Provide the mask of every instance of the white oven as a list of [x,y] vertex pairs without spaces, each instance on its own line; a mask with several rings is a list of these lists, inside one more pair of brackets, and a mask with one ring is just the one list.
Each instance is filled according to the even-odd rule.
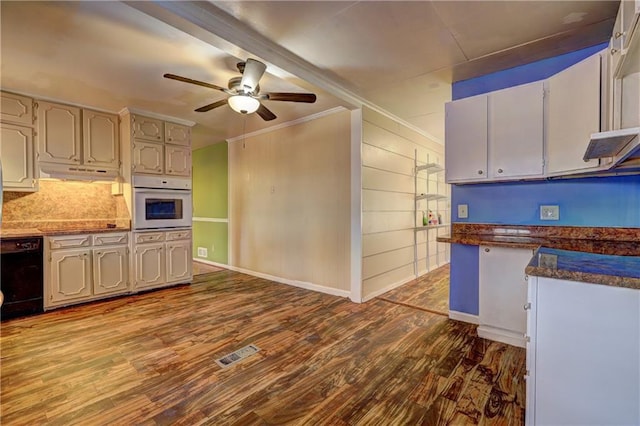
[[191,179],[147,176],[133,176],[134,187],[133,212],[133,229],[148,229],[182,227],[192,227],[192,196]]

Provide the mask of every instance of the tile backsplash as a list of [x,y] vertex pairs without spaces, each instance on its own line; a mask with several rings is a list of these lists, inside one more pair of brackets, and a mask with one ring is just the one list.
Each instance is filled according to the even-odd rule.
[[[117,222],[129,221],[128,211],[122,196],[115,196],[111,194],[111,184],[107,183],[59,181],[40,180],[39,185],[39,191],[33,193],[15,192],[4,192],[2,210],[2,226],[7,228],[28,226],[40,222],[75,222],[102,220]],[[26,223],[30,225],[19,226]]]

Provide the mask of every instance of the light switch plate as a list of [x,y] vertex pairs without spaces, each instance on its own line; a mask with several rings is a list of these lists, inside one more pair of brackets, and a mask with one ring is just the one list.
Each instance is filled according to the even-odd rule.
[[559,220],[559,206],[557,205],[541,205],[540,208],[540,220]]
[[458,212],[458,217],[459,219],[468,218],[468,205],[466,204],[460,204],[457,206]]

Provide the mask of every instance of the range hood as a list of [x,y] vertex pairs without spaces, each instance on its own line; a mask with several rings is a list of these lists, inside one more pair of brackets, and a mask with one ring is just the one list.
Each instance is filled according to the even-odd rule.
[[112,182],[117,180],[120,176],[118,170],[110,169],[103,169],[96,167],[76,166],[72,166],[64,164],[46,163],[40,163],[40,178],[48,178],[74,180],[93,181],[108,181]]
[[640,127],[633,127],[624,129],[595,133],[591,135],[590,141],[583,158],[584,161],[601,158],[604,168],[610,170],[614,169],[624,171],[640,170]]

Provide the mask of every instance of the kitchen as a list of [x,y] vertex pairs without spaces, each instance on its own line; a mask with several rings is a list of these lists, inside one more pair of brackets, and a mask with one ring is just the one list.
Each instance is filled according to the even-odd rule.
[[[484,204],[481,203],[482,199],[488,199],[480,196],[484,194],[478,194],[477,198],[473,198],[461,199],[460,201],[456,201],[456,197],[467,192],[472,192],[471,196],[473,196],[474,189],[473,185],[467,185],[465,186],[456,186],[452,191],[451,195],[453,198],[452,203],[455,207],[458,204],[469,204],[468,212],[469,216],[468,220],[476,222],[483,222],[485,221],[482,216],[475,216],[483,213]],[[610,181],[604,181],[603,185],[605,189],[603,190],[607,193],[607,189],[611,186],[615,186],[621,183],[629,183],[632,189],[635,188],[634,179],[636,179],[632,177],[630,178],[614,178]],[[564,207],[565,206],[561,205],[561,209],[560,216],[563,221],[567,212],[571,214],[571,210],[565,211]],[[632,212],[629,218],[629,226],[637,226],[637,223],[634,223],[634,217]],[[535,205],[533,209],[528,209],[522,208],[523,213],[524,215],[524,210],[528,210],[526,214],[531,215],[531,210],[537,210],[538,205]],[[556,188],[556,183],[552,181],[552,183],[545,186],[552,188]],[[581,183],[588,188],[591,189],[591,185],[586,181]],[[452,260],[455,264],[456,259],[458,259],[455,252],[452,255]],[[454,222],[459,221],[458,218],[454,218],[455,210],[451,216]],[[627,200],[629,206],[633,206],[633,197],[631,200]],[[560,201],[550,201],[549,204],[560,204]],[[377,291],[384,288],[384,286],[377,287],[372,291]],[[566,184],[564,183],[558,183],[557,186],[560,187]],[[612,218],[611,221],[615,221],[615,216],[607,216]],[[601,217],[594,213],[593,217]],[[517,220],[517,217],[512,219],[505,219],[508,220]],[[370,296],[371,292],[370,294],[365,293],[364,296]],[[278,187],[276,187],[276,194],[278,194]],[[584,154],[584,148],[580,155]],[[493,198],[494,194],[488,194]],[[519,219],[517,223],[523,223]],[[576,182],[575,185],[579,185],[579,182]],[[499,189],[503,190],[501,185]],[[597,226],[595,223],[591,226]],[[464,192],[458,193],[459,190]],[[251,145],[247,142],[247,146]],[[606,184],[610,182],[610,186]],[[480,191],[483,189],[478,189],[476,190]],[[122,197],[124,198],[127,196],[123,195]],[[611,224],[611,226],[615,226],[615,224]],[[126,201],[123,200],[125,204],[126,206]],[[462,309],[457,309],[462,312]],[[441,155],[440,160],[443,159]],[[548,202],[545,199],[544,202]],[[613,213],[616,214],[621,214],[619,213]],[[625,192],[628,194],[628,191]],[[633,195],[633,191],[631,194]],[[618,199],[614,199],[617,201]],[[617,225],[619,226],[619,222]],[[567,223],[570,224],[571,222]]]

